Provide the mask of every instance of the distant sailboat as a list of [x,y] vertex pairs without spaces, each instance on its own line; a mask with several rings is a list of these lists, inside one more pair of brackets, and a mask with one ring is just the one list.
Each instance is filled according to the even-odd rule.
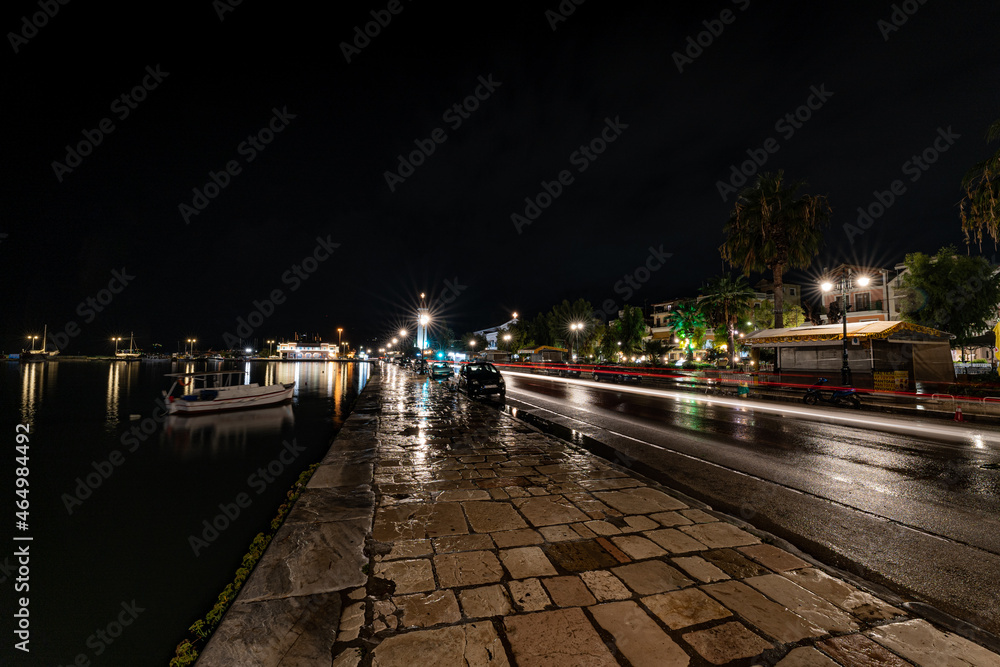
[[45,325],[43,331],[43,344],[40,350],[34,350],[34,338],[32,338],[32,349],[29,351],[23,351],[19,358],[23,362],[32,362],[45,361],[59,354],[60,350],[51,351],[47,351],[47,325]]
[[116,351],[115,355],[117,360],[139,360],[141,356],[141,351],[135,348],[134,339],[134,334],[130,331],[130,344],[127,350]]

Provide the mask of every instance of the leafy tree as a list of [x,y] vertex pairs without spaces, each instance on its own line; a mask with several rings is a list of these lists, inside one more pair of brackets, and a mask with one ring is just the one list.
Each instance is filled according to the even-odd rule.
[[[800,326],[806,322],[806,316],[804,311],[801,307],[794,304],[783,304],[783,327],[795,327]],[[775,328],[773,320],[774,313],[770,308],[764,307],[753,310],[754,323],[758,328],[763,329]]]
[[774,320],[776,328],[783,327],[783,275],[786,270],[795,268],[806,269],[818,252],[822,241],[822,228],[828,223],[831,211],[826,196],[806,195],[797,198],[796,192],[805,185],[802,181],[786,183],[783,170],[775,174],[761,174],[755,184],[740,191],[729,220],[724,227],[727,239],[720,249],[723,259],[740,268],[746,276],[752,272],[771,271],[775,293]]
[[616,320],[606,325],[605,332],[599,347],[599,353],[602,359],[606,361],[613,361],[618,359],[618,355],[622,352],[622,345],[623,331],[620,320]]
[[585,330],[578,343],[578,355],[582,357],[591,357],[597,355],[604,339],[607,334],[607,328],[605,324],[596,318],[594,318],[592,328]]
[[618,332],[619,336],[618,340],[622,341],[621,351],[628,355],[642,352],[643,346],[643,340],[647,335],[647,325],[641,308],[626,305],[623,309],[622,316],[618,321],[619,325]]
[[722,275],[711,279],[703,291],[704,297],[699,304],[707,322],[716,332],[727,331],[727,365],[731,365],[733,353],[736,349],[735,344],[735,334],[738,322],[745,319],[751,308],[755,293],[743,276],[739,276],[734,280],[728,275]]
[[553,339],[551,335],[549,324],[549,320],[546,314],[539,313],[534,319],[522,321],[526,329],[527,339],[526,346],[531,347],[536,347],[544,345],[553,345]]
[[903,296],[901,316],[907,321],[955,334],[953,345],[962,348],[963,361],[965,354],[964,347],[970,339],[988,330],[997,318],[997,305],[1000,301],[1000,273],[986,258],[958,255],[955,246],[945,246],[934,257],[921,253],[909,253],[904,260],[908,270],[902,277],[900,287]]
[[450,348],[455,338],[455,334],[453,330],[446,326],[440,326],[430,337],[431,343],[431,347],[440,351],[445,351]]
[[678,304],[667,316],[667,321],[676,338],[680,339],[681,344],[684,348],[689,362],[693,360],[693,350],[703,344],[705,331],[707,324],[705,315],[694,301],[686,301]]
[[563,346],[577,351],[578,356],[588,349],[592,351],[603,332],[603,327],[598,319],[594,315],[594,309],[590,302],[581,298],[572,303],[567,300],[553,307],[547,315],[550,339],[556,343],[562,342]]
[[512,354],[516,354],[519,350],[524,348],[527,341],[527,330],[520,320],[509,325],[506,329],[500,330],[498,334],[498,348],[506,351]]
[[844,314],[841,307],[841,299],[838,297],[832,301],[829,307],[827,315],[829,324],[841,323],[841,319]]
[[643,352],[649,359],[653,365],[660,365],[664,363],[664,357],[669,350],[669,346],[664,344],[663,340],[649,340],[644,343]]
[[488,340],[482,335],[468,332],[462,336],[462,342],[465,349],[470,351],[474,354],[477,354],[488,348]]
[[[981,245],[984,231],[997,243],[1000,238],[1000,147],[992,156],[976,164],[965,174],[962,184],[965,194],[960,211],[961,221],[967,244],[974,240]],[[1000,141],[1000,120],[996,120],[989,128],[986,136],[987,142]]]
[[792,328],[802,326],[806,321],[806,314],[802,307],[792,304],[786,304],[784,308],[784,317],[783,315],[784,326]]

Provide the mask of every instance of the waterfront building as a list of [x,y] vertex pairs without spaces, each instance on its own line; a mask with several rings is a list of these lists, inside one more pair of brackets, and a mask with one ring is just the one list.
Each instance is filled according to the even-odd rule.
[[337,344],[318,342],[283,342],[278,344],[277,351],[282,360],[301,360],[305,361],[314,360],[320,361],[327,360],[333,360],[338,358]]

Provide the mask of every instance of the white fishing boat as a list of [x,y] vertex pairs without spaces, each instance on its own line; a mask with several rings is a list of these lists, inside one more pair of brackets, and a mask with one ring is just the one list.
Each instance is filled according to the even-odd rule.
[[142,355],[142,351],[135,348],[134,339],[134,333],[130,333],[130,344],[128,349],[122,350],[116,350],[115,354],[116,359],[128,361],[133,360],[139,360]]
[[[234,384],[237,375],[244,375],[245,371],[216,371],[212,372],[174,373],[164,375],[175,379],[173,385],[164,394],[167,404],[168,415],[192,415],[244,409],[278,404],[291,400],[295,383],[280,383],[264,386],[256,384]],[[178,386],[181,390],[180,395],[173,395]]]

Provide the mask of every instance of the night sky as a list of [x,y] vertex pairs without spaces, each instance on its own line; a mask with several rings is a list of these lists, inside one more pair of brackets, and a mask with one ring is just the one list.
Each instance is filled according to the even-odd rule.
[[[225,335],[262,340],[306,332],[374,346],[387,332],[413,324],[418,292],[431,294],[435,313],[458,333],[502,323],[513,310],[531,315],[565,298],[638,305],[689,295],[723,268],[718,251],[733,198],[719,189],[747,159],[767,157],[759,172],[780,170],[829,198],[835,214],[811,275],[845,260],[891,266],[909,252],[963,244],[957,209],[963,172],[997,148],[985,144],[985,128],[1000,116],[1000,6],[995,2],[902,2],[878,2],[790,3],[728,0],[682,8],[666,3],[563,2],[521,3],[479,5],[380,1],[323,5],[259,3],[105,4],[49,1],[58,12],[42,21],[38,1],[7,3],[4,16],[4,213],[0,220],[1,348],[16,353],[29,333],[74,331],[63,353],[108,353],[110,337],[135,331],[138,345],[174,351],[182,338],[197,337],[201,348],[223,347]],[[862,235],[844,230],[898,180],[896,198]],[[281,300],[241,333],[236,326],[277,290]],[[110,285],[119,292],[98,311],[86,303]],[[387,24],[365,42],[354,29],[375,31],[373,13]],[[629,289],[622,278],[640,270],[645,282]],[[930,148],[931,165],[911,162]],[[535,218],[526,198],[546,205]]]

